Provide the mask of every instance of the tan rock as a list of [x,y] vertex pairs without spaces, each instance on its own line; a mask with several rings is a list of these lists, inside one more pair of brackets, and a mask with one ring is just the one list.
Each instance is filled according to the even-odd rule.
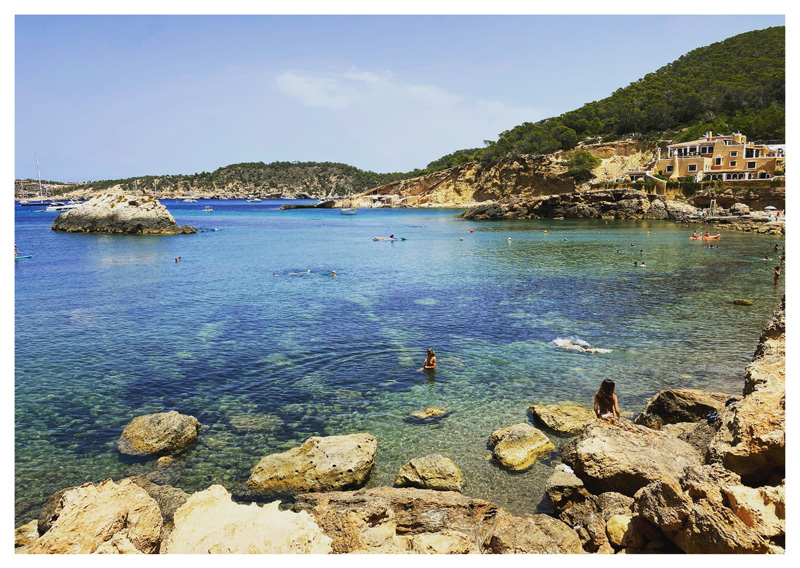
[[411,415],[412,418],[423,421],[436,420],[443,418],[451,414],[453,410],[448,408],[428,407],[422,410],[413,412]]
[[736,516],[762,537],[769,539],[776,536],[785,534],[786,528],[785,515],[786,517],[785,487],[776,487],[764,486],[757,488],[753,488],[745,486],[723,486],[721,490],[731,508]]
[[14,544],[15,548],[27,546],[33,543],[39,536],[37,528],[38,524],[38,520],[32,520],[32,521],[15,529],[14,538]]
[[587,408],[564,405],[554,405],[550,406],[542,405],[532,405],[529,410],[535,418],[549,428],[558,432],[570,434],[579,434],[590,424],[595,421],[596,417],[593,411]]
[[526,515],[522,517],[516,517],[501,511],[484,542],[484,546],[487,552],[498,554],[584,554],[584,552],[577,534],[565,523],[547,515]]
[[565,471],[563,464],[556,467],[555,471],[547,481],[545,487],[545,493],[548,504],[555,511],[559,512],[585,500],[590,496],[583,483],[579,478],[572,473]]
[[451,491],[461,491],[465,481],[463,473],[449,458],[436,454],[412,459],[402,467],[395,481],[396,485],[403,487],[415,487],[423,489],[429,489]]
[[414,535],[411,541],[411,551],[420,554],[460,554],[479,553],[478,548],[473,544],[468,536],[463,533],[455,531],[446,530],[436,533],[427,533],[418,535]]
[[489,443],[494,446],[493,456],[502,466],[514,471],[521,471],[530,467],[541,456],[555,450],[555,447],[546,435],[539,430],[526,423],[522,423],[497,430],[491,434]]
[[128,479],[116,484],[109,479],[97,485],[88,483],[64,493],[55,514],[56,518],[50,529],[28,548],[28,553],[70,554],[84,554],[96,552],[102,544],[113,539],[116,551],[127,552],[134,550],[144,553],[157,552],[161,539],[162,519],[158,504],[140,487]]
[[300,446],[285,452],[264,457],[252,470],[247,484],[252,490],[263,493],[282,492],[293,493],[309,491],[329,491],[361,486],[365,483],[373,465],[378,441],[369,434],[362,433],[343,436],[311,437]]
[[118,448],[121,453],[140,456],[147,455],[157,455],[178,453],[185,449],[196,441],[201,426],[198,420],[191,416],[180,414],[175,410],[167,412],[150,414],[136,417],[125,428],[118,442]]
[[609,540],[613,546],[624,548],[643,548],[645,544],[645,539],[643,535],[636,530],[631,516],[625,515],[612,515],[606,522],[606,529]]
[[175,526],[164,546],[163,554],[276,554],[299,553],[329,553],[331,549],[331,539],[324,535],[312,517],[304,512],[279,511],[279,502],[270,503],[261,507],[254,503],[243,505],[233,503],[230,494],[221,485],[213,485],[209,489],[191,495],[187,501],[174,515]]
[[668,389],[659,392],[647,401],[643,410],[635,420],[635,423],[659,430],[665,424],[670,424],[702,421],[703,417],[712,412],[721,413],[725,407],[725,403],[733,396],[723,393],[709,392],[697,389]]

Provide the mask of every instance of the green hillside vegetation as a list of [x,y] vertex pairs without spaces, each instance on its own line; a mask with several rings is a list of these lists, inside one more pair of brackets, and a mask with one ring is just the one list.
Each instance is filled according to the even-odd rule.
[[587,139],[609,141],[623,137],[664,138],[680,141],[696,139],[709,129],[719,134],[740,131],[751,139],[785,139],[785,27],[775,27],[741,34],[711,45],[694,50],[602,100],[588,103],[576,110],[535,123],[524,123],[502,133],[496,142],[489,141],[479,156],[482,162],[495,163],[510,155],[551,153],[558,150],[568,150]]

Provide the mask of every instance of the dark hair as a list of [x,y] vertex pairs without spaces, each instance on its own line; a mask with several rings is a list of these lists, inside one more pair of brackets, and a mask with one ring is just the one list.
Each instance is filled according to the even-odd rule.
[[435,353],[433,349],[429,348],[427,350],[427,354],[430,355],[435,355]]
[[597,398],[601,408],[610,408],[613,404],[613,396],[615,388],[615,384],[613,380],[605,379],[601,384],[597,394]]

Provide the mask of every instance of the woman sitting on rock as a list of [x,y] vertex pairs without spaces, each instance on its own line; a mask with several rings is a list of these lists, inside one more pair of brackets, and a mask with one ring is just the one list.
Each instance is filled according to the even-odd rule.
[[614,393],[615,387],[614,381],[606,378],[601,384],[600,388],[594,396],[594,409],[595,413],[598,418],[613,417],[620,417],[620,411],[618,405],[617,397]]

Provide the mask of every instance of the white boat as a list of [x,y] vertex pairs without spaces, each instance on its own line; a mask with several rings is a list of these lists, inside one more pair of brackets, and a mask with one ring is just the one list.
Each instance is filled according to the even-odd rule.
[[213,212],[213,208],[212,210],[211,206],[207,206],[201,211],[206,212]]
[[342,207],[340,211],[340,214],[345,215],[353,215],[357,214],[358,210],[357,208],[343,207]]
[[257,202],[261,202],[262,201],[260,198],[252,196],[249,196],[246,201],[249,203]]
[[185,203],[197,203],[197,199],[192,197],[190,197],[182,200]]
[[71,203],[53,203],[48,206],[45,210],[45,212],[61,212],[77,208],[81,206],[81,203],[69,202]]

